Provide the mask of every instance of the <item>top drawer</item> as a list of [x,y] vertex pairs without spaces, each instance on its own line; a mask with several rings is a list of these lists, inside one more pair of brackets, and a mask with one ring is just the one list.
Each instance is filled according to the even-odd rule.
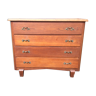
[[84,30],[84,22],[12,22],[12,29],[15,35],[16,34],[82,34],[82,33]]

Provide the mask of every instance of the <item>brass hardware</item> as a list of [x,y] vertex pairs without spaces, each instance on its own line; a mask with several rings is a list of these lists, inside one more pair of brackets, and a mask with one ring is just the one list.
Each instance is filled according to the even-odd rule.
[[21,52],[24,53],[24,51]]
[[30,53],[30,51],[27,52]]
[[73,40],[70,41],[73,42]]
[[62,64],[67,64],[65,62]]
[[26,30],[25,29],[29,30],[31,29],[27,27],[23,27],[22,30]]
[[65,40],[66,43],[68,40]]
[[65,40],[65,42],[73,42],[73,40]]
[[72,51],[70,51],[66,52],[68,51],[64,51],[64,53],[66,53],[70,54],[68,53],[72,54]]
[[22,53],[30,53],[30,51],[22,51]]
[[68,30],[68,28],[64,29],[67,30]]
[[25,61],[22,63],[26,64],[24,63],[29,64],[31,64],[30,60],[29,62],[25,62]]
[[68,27],[64,30],[71,30],[71,31],[75,29],[71,27]]
[[25,42],[23,41],[28,42],[26,41],[30,42],[29,38],[28,40],[26,40],[22,39],[22,42]]
[[24,61],[23,63],[25,64],[27,62]]
[[62,64],[67,65],[65,64],[69,65],[67,64],[73,64],[71,62],[67,63],[65,62]]

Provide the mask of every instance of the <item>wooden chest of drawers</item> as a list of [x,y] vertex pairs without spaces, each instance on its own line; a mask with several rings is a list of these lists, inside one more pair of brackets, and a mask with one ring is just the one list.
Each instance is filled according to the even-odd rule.
[[89,20],[85,19],[8,19],[11,23],[12,38],[13,44],[14,62],[15,70],[19,70],[20,76],[23,76],[24,74],[24,70],[43,69],[50,69],[63,70],[70,71],[70,76],[73,77],[74,77],[74,75],[75,71],[79,71],[80,69],[80,64],[82,48],[83,39],[85,22]]

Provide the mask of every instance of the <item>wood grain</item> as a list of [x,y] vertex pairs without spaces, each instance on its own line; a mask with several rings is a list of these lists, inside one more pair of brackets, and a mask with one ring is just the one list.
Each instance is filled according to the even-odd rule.
[[[13,26],[14,34],[82,34],[83,30],[84,30],[83,27],[83,22],[13,22]],[[64,30],[69,27],[70,27],[74,28],[74,30],[69,30],[71,29],[67,30]],[[24,29],[26,30],[22,30],[23,27],[27,27],[31,29],[30,30]]]
[[[81,42],[81,35],[14,35],[15,43],[16,46],[80,46]],[[30,40],[30,42],[22,42],[22,40]],[[65,42],[65,40],[73,40],[73,42]]]
[[49,68],[45,67],[16,67],[16,70],[22,69],[27,70],[40,70],[44,69],[57,70],[68,71],[72,70],[79,71],[78,68],[51,68],[47,67]]
[[84,21],[85,22],[89,20],[87,19],[75,18],[42,18],[44,19],[36,18],[9,18],[8,21]]
[[11,23],[11,29],[12,41],[13,53],[14,66],[15,71],[16,69],[16,64],[15,61],[16,63],[15,59],[16,61],[15,56],[15,48],[14,37],[13,24],[13,22],[9,22]]
[[[41,67],[54,68],[78,68],[78,60],[80,59],[76,58],[47,58],[33,57],[16,57],[16,67]],[[25,61],[26,62],[31,62],[31,64],[26,64],[22,63]],[[62,64],[65,62],[67,63],[71,62],[73,64],[67,64],[69,65],[65,64],[66,65]]]
[[[12,37],[13,48],[14,64],[15,70],[19,70],[20,69],[25,70],[44,69],[50,69],[63,70],[70,71],[70,76],[73,77],[75,72],[74,72],[71,70],[78,71],[80,70],[80,65],[82,49],[83,39],[84,32],[85,22],[89,20],[86,19],[85,21],[80,19],[76,20],[78,19],[8,19],[11,21],[11,25]],[[25,40],[29,39],[31,41],[29,42],[22,42],[22,39],[26,39]],[[22,30],[22,27],[27,27],[31,29],[29,30]],[[64,30],[68,27],[71,27],[75,29],[73,30]],[[22,50],[26,50],[24,51],[30,50],[30,53],[22,53]],[[31,64],[23,64],[23,60],[24,61],[28,62],[31,61]],[[69,65],[66,65],[62,64],[65,62],[67,63],[71,62],[73,64]],[[64,53],[64,51],[72,51],[72,54]],[[65,40],[72,40],[75,42],[65,42]],[[23,77],[23,71],[22,71],[20,73]]]
[[76,70],[70,70],[70,77],[74,77],[75,71]]
[[[18,57],[57,57],[70,58],[68,57],[73,58],[74,58],[78,57],[79,59],[80,53],[80,47],[15,47],[15,56]],[[30,53],[24,53],[21,51],[30,51]],[[65,51],[68,52],[72,51],[72,53],[64,53]]]

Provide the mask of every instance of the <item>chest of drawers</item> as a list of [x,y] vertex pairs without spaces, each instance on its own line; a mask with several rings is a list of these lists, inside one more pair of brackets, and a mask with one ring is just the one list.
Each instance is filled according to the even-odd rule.
[[85,22],[89,20],[85,19],[8,19],[11,23],[12,38],[13,46],[14,64],[15,70],[19,70],[20,76],[23,76],[24,74],[24,70],[43,69],[52,69],[61,70],[70,71],[70,77],[74,77],[74,75],[75,71],[79,71],[80,69],[80,64],[82,48],[83,38],[84,32]]

